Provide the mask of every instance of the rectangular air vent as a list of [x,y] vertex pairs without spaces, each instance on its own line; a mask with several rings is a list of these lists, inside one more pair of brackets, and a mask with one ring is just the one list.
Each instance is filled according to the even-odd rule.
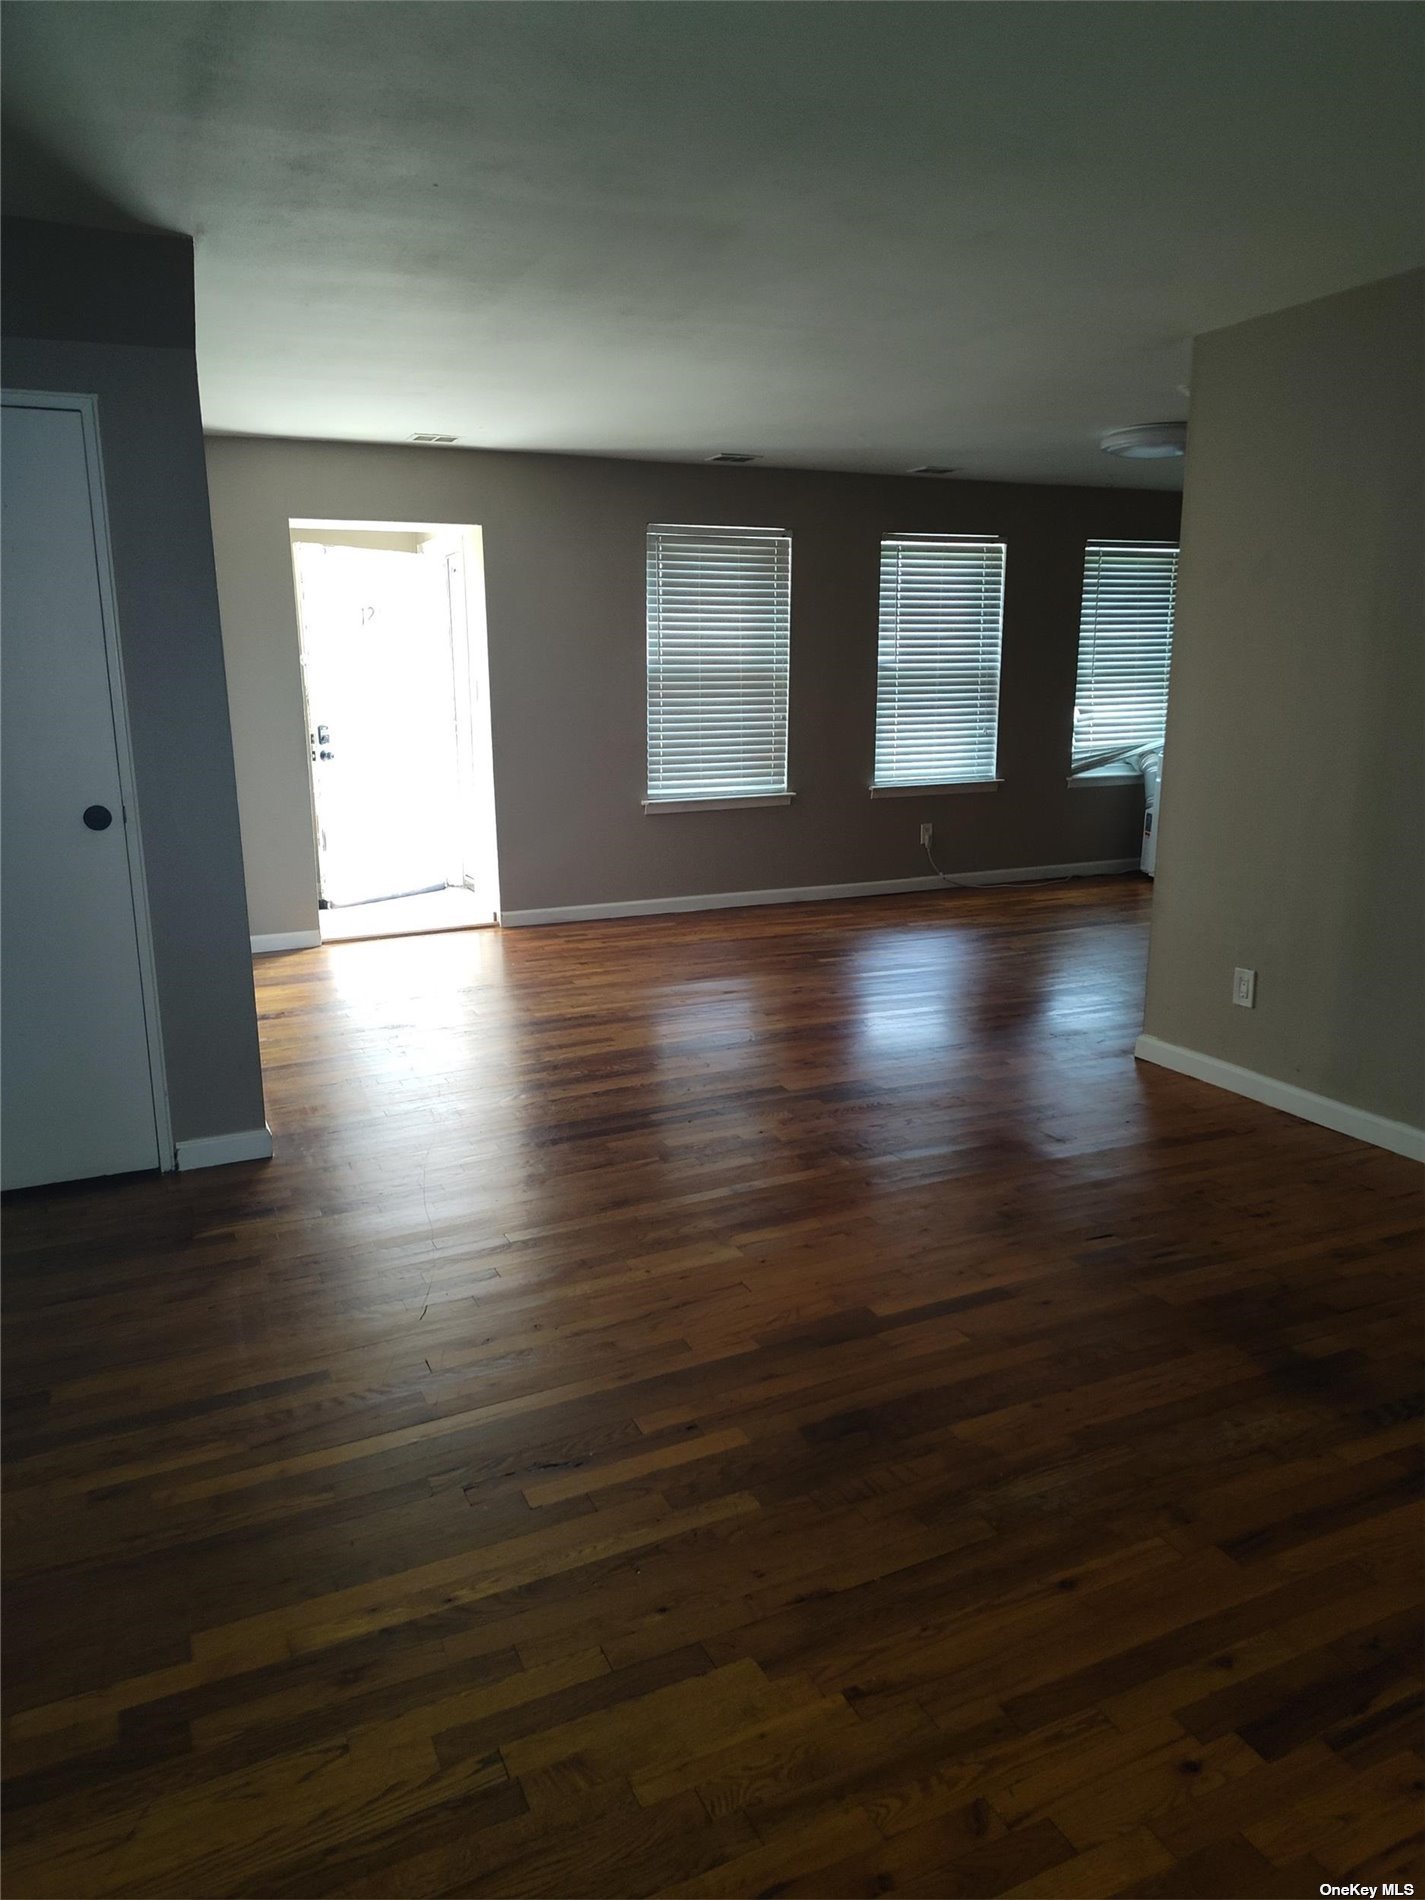
[[409,439],[414,443],[428,445],[448,445],[453,444],[459,439],[454,435],[438,433],[415,433]]
[[734,452],[721,452],[706,459],[712,464],[723,465],[743,465],[752,463],[760,459],[758,455],[750,453]]

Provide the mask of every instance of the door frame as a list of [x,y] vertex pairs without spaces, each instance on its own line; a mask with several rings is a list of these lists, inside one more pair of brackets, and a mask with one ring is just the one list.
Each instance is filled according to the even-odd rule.
[[[484,590],[483,528],[477,524],[295,515],[287,519],[290,565],[297,639],[312,850],[313,887],[319,920],[323,913],[321,829],[315,779],[315,728],[308,691],[306,630],[303,614],[302,579],[297,555],[298,537],[304,530],[348,535],[393,534],[424,536],[444,566],[452,648],[452,685],[458,725],[457,746],[468,750],[487,841],[481,891],[473,893],[489,903],[492,925],[499,926],[501,915],[489,689],[488,634]],[[457,627],[450,588],[449,555],[459,558],[463,613]],[[456,651],[457,642],[464,650],[463,672]],[[462,888],[472,890],[467,869]]]
[[80,416],[96,559],[96,576],[104,634],[106,668],[122,803],[123,832],[129,876],[156,1139],[161,1172],[175,1172],[177,1165],[161,1029],[151,915],[131,739],[98,416],[99,398],[94,394],[6,389],[0,392],[0,407],[69,411]]

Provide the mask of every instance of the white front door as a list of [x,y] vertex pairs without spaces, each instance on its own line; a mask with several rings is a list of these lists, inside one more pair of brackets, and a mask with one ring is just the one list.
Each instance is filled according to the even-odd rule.
[[0,966],[3,975],[3,1031],[0,1050],[0,1185],[9,1188],[158,1167],[161,1161],[135,906],[127,843],[101,575],[107,573],[107,550],[91,506],[90,446],[81,410],[6,395],[3,415],[3,626],[0,630],[3,833],[0,845]]
[[462,883],[457,745],[451,616],[444,563],[414,553],[298,542],[297,547],[303,660],[318,837],[321,896],[328,904],[343,907]]

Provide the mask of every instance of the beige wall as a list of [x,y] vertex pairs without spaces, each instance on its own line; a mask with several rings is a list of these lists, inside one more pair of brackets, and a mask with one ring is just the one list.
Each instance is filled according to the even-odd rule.
[[[218,438],[207,449],[252,930],[260,935],[315,927],[316,893],[288,518],[468,523],[484,528],[494,762],[502,900],[507,910],[914,877],[926,871],[917,825],[932,818],[946,869],[991,869],[1136,857],[1142,796],[1135,787],[1067,788],[1083,545],[1090,536],[1176,536],[1177,496],[1117,490],[984,485],[447,450]],[[792,672],[789,747],[792,806],[718,813],[644,815],[644,535],[650,520],[748,522],[789,528],[793,536]],[[878,547],[884,533],[914,531],[1000,532],[1008,539],[999,791],[871,801]]]
[[[1422,624],[1422,273],[1415,272],[1197,339],[1192,374],[1191,437],[1145,1030],[1152,1036],[1394,1120],[1425,1127],[1425,777],[1425,628]],[[1256,1009],[1231,1006],[1230,977],[1239,964],[1259,971]]]

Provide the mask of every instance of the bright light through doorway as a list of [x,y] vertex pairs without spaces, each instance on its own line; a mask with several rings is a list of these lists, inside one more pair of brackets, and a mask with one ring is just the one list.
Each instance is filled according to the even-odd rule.
[[299,611],[323,939],[334,940],[494,922],[498,905],[480,530],[412,524],[293,521],[291,529]]

